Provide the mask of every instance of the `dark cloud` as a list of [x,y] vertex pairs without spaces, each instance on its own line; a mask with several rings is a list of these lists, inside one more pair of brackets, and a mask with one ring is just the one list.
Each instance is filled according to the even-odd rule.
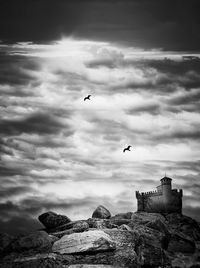
[[[199,89],[195,91],[185,92],[184,92],[178,96],[171,97],[167,102],[168,105],[169,103],[169,106],[173,106],[173,107],[175,106],[181,110],[195,111],[199,111],[200,109],[200,91]],[[169,107],[170,110],[171,107]],[[200,87],[200,84],[199,85]]]
[[1,91],[4,95],[21,96],[19,97],[25,96],[29,96],[34,95],[34,92],[29,90],[26,88],[21,88],[19,87],[23,85],[26,86],[31,84],[32,87],[38,86],[41,83],[33,72],[34,71],[38,71],[39,69],[38,62],[37,64],[36,60],[30,57],[28,58],[24,56],[14,55],[9,55],[6,53],[1,53],[0,56],[0,84],[3,85],[8,85],[17,87],[18,88],[13,88],[10,90],[1,88],[0,93]]
[[[121,68],[128,67],[132,67],[143,72],[143,79],[138,80],[133,78],[128,80],[124,79],[124,82],[110,88],[114,91],[135,91],[139,93],[143,90],[145,92],[159,93],[159,95],[166,95],[166,93],[173,93],[178,91],[182,88],[189,92],[190,90],[194,89],[198,89],[200,86],[200,78],[199,74],[200,70],[200,60],[189,60],[185,61],[169,60],[162,60],[152,59],[154,60],[126,61],[122,62]],[[197,101],[199,96],[197,93]]]
[[200,138],[200,131],[199,129],[200,125],[193,126],[191,125],[192,126],[188,129],[178,129],[166,131],[165,133],[159,134],[155,134],[154,138],[157,142],[159,141],[163,141],[168,142],[166,141],[173,142],[179,142],[184,139],[185,140],[191,141],[194,140],[199,140]]
[[163,78],[162,76],[158,81],[158,85],[174,84],[176,87],[179,86],[184,88],[188,90],[195,88],[199,88],[200,84],[200,78],[199,74],[200,70],[200,61],[198,58],[193,60],[193,59],[181,61],[167,60],[154,60],[148,61],[146,62],[146,66],[152,67],[156,69],[159,73],[167,75]]
[[148,104],[149,103],[136,107],[131,108],[128,110],[126,110],[127,114],[134,114],[132,115],[137,114],[147,113],[149,114],[156,115],[160,114],[162,109],[161,110],[161,105],[159,104],[150,104],[152,103]]
[[0,166],[0,177],[9,176],[22,175],[26,174],[26,170],[23,166],[23,168],[17,167],[9,167],[1,165]]
[[[19,135],[22,133],[33,133],[45,135],[46,134],[57,133],[61,131],[64,127],[64,126],[65,125],[52,115],[40,113],[35,113],[23,119],[19,120],[2,120],[0,123],[1,134],[8,135]],[[67,134],[66,132],[66,134],[71,135],[73,131],[69,129]]]
[[15,186],[7,187],[3,185],[2,184],[0,191],[0,197],[1,199],[5,197],[7,198],[11,198],[13,196],[23,195],[25,193],[32,193],[33,191],[34,190],[30,187],[26,186]]
[[136,0],[121,0],[95,1],[91,0],[59,1],[52,0],[36,1],[30,1],[20,0],[15,3],[10,0],[2,2],[0,10],[1,22],[0,35],[3,40],[16,41],[42,41],[59,39],[63,35],[69,35],[73,34],[79,37],[95,39],[96,40],[105,40],[131,44],[137,47],[152,48],[163,48],[167,50],[198,50],[200,46],[200,38],[198,32],[200,22],[198,12],[200,5],[198,0],[184,1],[176,0],[172,2],[164,0],[149,0],[151,1],[144,0],[140,1]]

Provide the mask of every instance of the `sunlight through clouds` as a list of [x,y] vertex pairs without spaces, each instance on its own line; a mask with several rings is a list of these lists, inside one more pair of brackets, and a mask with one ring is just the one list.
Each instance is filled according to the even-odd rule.
[[[199,108],[199,61],[183,61],[183,53],[163,51],[159,49],[147,50],[104,42],[77,39],[70,37],[59,41],[42,44],[30,42],[23,42],[10,45],[0,45],[2,52],[1,57],[6,57],[9,62],[8,68],[0,66],[6,73],[0,82],[0,92],[3,97],[0,102],[1,121],[0,127],[1,176],[4,182],[9,178],[14,181],[17,188],[9,199],[1,198],[1,202],[11,202],[23,208],[24,213],[30,214],[30,207],[34,208],[34,216],[47,209],[55,209],[77,219],[90,216],[93,208],[100,203],[119,213],[125,209],[129,211],[136,209],[134,191],[143,189],[148,191],[155,187],[166,171],[174,180],[178,188],[182,188],[190,197],[192,190],[192,185],[189,189],[187,175],[197,184],[200,171],[199,167],[199,129],[200,125]],[[196,208],[200,206],[196,193],[191,205]],[[122,153],[126,145],[133,145],[131,152]],[[3,193],[11,191],[10,185],[6,183]],[[90,93],[91,100],[82,101]],[[121,202],[127,192],[125,203]],[[186,93],[187,99],[183,98]]]

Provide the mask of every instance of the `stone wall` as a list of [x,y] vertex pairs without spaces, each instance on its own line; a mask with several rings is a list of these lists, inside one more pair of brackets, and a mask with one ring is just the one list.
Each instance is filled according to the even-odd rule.
[[170,197],[167,201],[162,194],[162,192],[150,192],[139,194],[141,193],[137,192],[136,195],[138,203],[138,211],[152,212],[163,213],[169,213],[174,212],[181,213],[182,211],[182,191],[172,190],[171,193]]

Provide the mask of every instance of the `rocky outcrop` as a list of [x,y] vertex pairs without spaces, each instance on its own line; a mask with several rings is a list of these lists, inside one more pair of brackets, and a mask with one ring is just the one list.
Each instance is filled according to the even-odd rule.
[[110,237],[109,235],[104,233],[105,232],[98,230],[94,230],[96,231],[91,231],[80,233],[75,233],[70,235],[66,235],[64,236],[59,240],[55,242],[52,248],[53,252],[56,252],[62,254],[78,253],[87,252],[91,252],[106,251],[113,250],[116,248],[115,243]]
[[[188,217],[175,213],[162,215],[158,213],[135,212],[121,213],[111,217],[107,215],[103,212],[101,216],[85,220],[69,221],[64,216],[48,211],[45,217],[47,223],[45,231],[39,231],[19,237],[11,237],[7,235],[0,235],[0,246],[2,259],[0,262],[0,267],[7,268],[28,267],[32,268],[61,267],[69,267],[73,268],[80,267],[136,267],[140,268],[151,267],[167,267],[165,268],[180,267],[191,268],[200,266],[200,237],[199,226],[196,221]],[[58,219],[51,222],[51,217]],[[99,218],[101,217],[110,217],[108,218]]]
[[88,225],[87,221],[80,221],[76,223],[73,225],[73,231],[76,232],[83,232],[89,230],[89,223]]
[[111,214],[108,209],[107,209],[103,206],[99,205],[101,206],[98,206],[95,210],[92,215],[92,218],[109,219],[111,216]]
[[115,228],[118,226],[114,224],[110,221],[111,220],[105,219],[90,218],[87,220],[87,224],[88,223],[90,228],[101,229],[102,229],[109,228],[107,229]]
[[0,233],[0,255],[4,253],[8,248],[9,246],[15,238],[12,236],[5,233]]
[[167,250],[171,252],[175,252],[190,253],[194,253],[195,251],[195,242],[191,239],[183,234],[179,232],[178,234],[177,232],[172,234],[171,235],[168,246]]
[[49,212],[44,213],[39,216],[38,218],[39,220],[47,229],[51,229],[59,226],[70,222],[71,220],[66,216],[57,214],[53,212],[49,211]]
[[175,232],[178,231],[192,238],[193,240],[200,241],[200,227],[198,223],[193,219],[187,216],[182,215],[177,213],[171,213],[166,215],[167,225],[168,225],[168,229]]

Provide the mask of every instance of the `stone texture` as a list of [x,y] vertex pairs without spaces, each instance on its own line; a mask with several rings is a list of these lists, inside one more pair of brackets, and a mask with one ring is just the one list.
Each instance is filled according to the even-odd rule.
[[132,221],[129,219],[125,219],[118,216],[114,216],[110,218],[111,223],[118,226],[122,226],[121,225],[130,223]]
[[51,233],[51,235],[55,236],[59,239],[65,235],[68,235],[74,233],[73,231],[73,227],[72,229],[62,231]]
[[[155,213],[138,212],[136,213],[129,212],[118,214],[108,219],[91,218],[87,220],[82,220],[69,222],[48,230],[49,235],[43,231],[50,241],[45,245],[41,233],[33,239],[33,233],[27,236],[15,238],[9,242],[6,248],[11,249],[4,252],[0,259],[0,268],[38,268],[69,267],[73,268],[86,267],[125,267],[129,268],[138,267],[143,268],[148,267],[183,268],[191,268],[200,267],[200,254],[199,227],[193,219],[176,213],[167,214],[163,215]],[[102,232],[109,237],[109,240],[114,241],[114,247],[109,246],[108,241],[100,238],[97,243],[94,243],[96,248],[91,248],[87,251],[82,251],[82,243],[85,247],[85,239],[81,240],[81,236],[92,232]],[[55,245],[61,241],[65,236],[70,248],[75,248],[75,252],[65,254],[59,253],[50,253]],[[78,248],[75,240],[68,239],[73,235],[79,237]],[[56,229],[55,233],[50,232]],[[38,242],[42,238],[43,242]],[[62,239],[56,240],[62,236]]]
[[154,229],[149,228],[144,225],[140,225],[134,226],[136,225],[131,226],[131,224],[129,225],[132,229],[132,231],[134,235],[137,239],[139,241],[138,244],[142,243],[146,245],[153,246],[153,247],[166,249],[168,245],[168,241],[166,241],[166,236],[162,233]]
[[125,224],[122,224],[119,228],[119,230],[123,230],[132,231],[132,228]]
[[129,212],[125,213],[121,213],[117,214],[109,219],[111,220],[110,221],[115,225],[120,226],[124,224],[127,224],[131,221],[132,217],[134,214],[133,212]]
[[87,224],[88,223],[90,228],[103,229],[108,228],[112,229],[110,228],[117,228],[117,225],[113,224],[109,219],[100,219],[94,218],[90,218],[87,220]]
[[72,229],[74,225],[80,222],[83,222],[83,220],[79,220],[75,221],[72,221],[68,223],[64,224],[61,225],[54,228],[53,228],[46,230],[50,233],[58,232],[67,230]]
[[131,219],[132,217],[135,213],[131,212],[126,212],[128,213],[120,213],[115,215],[114,217],[124,219]]
[[136,244],[138,240],[134,233],[124,230],[107,229],[105,231],[111,238],[116,244],[116,249],[113,253],[111,264],[114,265],[121,267],[135,267],[137,264],[137,256],[135,250]]
[[7,249],[8,247],[14,239],[14,237],[6,233],[0,233],[0,254],[4,253]]
[[101,206],[98,206],[95,210],[92,215],[92,218],[109,219],[111,216],[111,214],[108,209],[107,209],[103,206],[99,205]]
[[95,231],[91,231],[80,233],[74,233],[70,235],[66,235],[64,236],[59,240],[55,242],[52,248],[53,252],[57,252],[61,254],[79,253],[82,252],[91,252],[106,251],[115,249],[115,244],[108,235],[103,232],[104,231],[97,230]]
[[110,229],[105,229],[104,232],[110,236],[113,241],[115,239],[116,246],[116,250],[93,253],[93,254],[83,254],[76,253],[78,254],[73,254],[76,263],[91,264],[102,264],[111,265],[115,267],[131,267],[129,268],[137,267],[137,256],[135,251],[134,248],[135,247],[134,236],[131,232],[127,231],[118,230]]
[[159,220],[164,223],[166,222],[165,217],[162,215],[158,213],[153,213],[141,212],[137,212],[133,214],[131,218],[132,221],[137,224],[146,224],[150,222],[155,222],[153,221]]
[[103,264],[74,264],[70,265],[67,265],[66,268],[116,268],[116,266]]
[[53,243],[58,240],[60,239],[56,236],[49,234],[49,237],[51,240],[52,245]]
[[65,235],[68,235],[74,233],[83,232],[89,230],[89,226],[88,222],[83,220],[78,220],[80,221],[74,221],[69,223],[65,225],[61,225],[60,227],[56,228],[56,230],[62,230],[63,228],[63,231],[54,231],[55,229],[53,231],[51,230],[53,229],[49,230],[51,234],[59,238],[60,238]]
[[160,219],[156,219],[152,221],[151,221],[146,224],[146,226],[152,229],[154,229],[159,231],[169,236],[170,235],[166,224],[162,221]]
[[64,263],[68,265],[73,262],[74,259],[73,256],[65,256],[64,258],[54,253],[39,253],[41,254],[29,255],[20,255],[22,254],[13,255],[13,254],[8,256],[1,261],[0,262],[0,267],[3,268],[53,268],[63,268],[65,267]]
[[198,223],[193,219],[184,215],[183,215],[176,213],[169,213],[171,214],[167,214],[166,217],[168,225],[168,229],[173,230],[171,231],[177,232],[175,231],[181,232],[186,235],[194,239],[195,240],[200,240],[200,227]]
[[200,266],[200,255],[198,254],[187,254],[179,253],[181,252],[175,253],[167,252],[167,256],[170,261],[171,265],[171,268],[199,268]]
[[53,212],[49,211],[49,212],[44,213],[39,216],[38,218],[41,223],[48,229],[54,228],[59,226],[70,222],[71,220],[66,216],[57,214]]
[[178,232],[171,234],[171,235],[167,250],[173,252],[191,253],[194,253],[195,251],[195,244],[193,240],[192,240],[188,237],[179,232],[179,233]]
[[73,232],[83,232],[88,230],[89,228],[89,223],[88,225],[87,221],[80,221],[76,223],[73,225]]
[[137,251],[139,267],[161,267],[166,267],[164,268],[171,267],[167,265],[170,264],[166,255],[163,249],[156,247],[152,245],[152,246],[148,244],[142,243],[141,245],[137,247],[136,251]]
[[52,240],[51,239],[45,231],[37,231],[35,232],[21,237],[12,242],[10,246],[11,246],[12,251],[21,252],[19,251],[24,251],[32,249],[34,249],[37,251],[43,250],[51,248],[51,244]]

